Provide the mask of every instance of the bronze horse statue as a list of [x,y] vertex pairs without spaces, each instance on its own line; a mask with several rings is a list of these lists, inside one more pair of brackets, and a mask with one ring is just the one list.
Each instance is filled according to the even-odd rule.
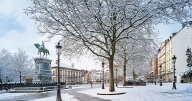
[[43,52],[43,57],[45,54],[47,58],[47,54],[50,55],[49,52],[49,50],[41,46],[39,46],[41,45],[37,43],[35,44],[34,44],[38,50],[38,55],[39,53],[41,58],[41,52]]

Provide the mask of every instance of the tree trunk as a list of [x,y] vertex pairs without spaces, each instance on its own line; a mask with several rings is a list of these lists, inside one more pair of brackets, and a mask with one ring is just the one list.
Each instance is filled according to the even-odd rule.
[[20,72],[20,84],[21,82],[21,70]]
[[109,86],[109,92],[111,92],[115,91],[114,83],[114,79],[113,66],[113,59],[108,59],[109,65],[110,78],[109,81],[110,81]]
[[126,58],[124,58],[123,73],[123,86],[126,86]]
[[133,69],[133,78],[134,82],[136,78],[136,75]]

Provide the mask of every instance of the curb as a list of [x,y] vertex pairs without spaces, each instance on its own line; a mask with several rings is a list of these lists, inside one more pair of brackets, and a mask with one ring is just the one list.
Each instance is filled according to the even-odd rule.
[[122,86],[124,87],[116,87],[119,88],[134,88],[132,87]]
[[127,93],[125,92],[121,92],[117,93],[96,93],[99,95],[119,95]]

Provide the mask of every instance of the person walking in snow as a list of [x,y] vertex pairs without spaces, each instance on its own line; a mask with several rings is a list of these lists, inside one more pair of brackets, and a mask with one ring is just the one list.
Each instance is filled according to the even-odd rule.
[[4,84],[3,87],[6,91],[7,93],[8,89],[7,86]]
[[92,87],[93,82],[91,81],[90,80],[91,89]]

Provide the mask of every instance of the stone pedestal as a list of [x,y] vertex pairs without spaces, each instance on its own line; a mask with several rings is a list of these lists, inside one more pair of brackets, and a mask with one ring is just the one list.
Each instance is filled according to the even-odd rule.
[[41,57],[36,57],[38,58],[34,58],[35,64],[35,72],[33,76],[33,81],[31,82],[36,83],[48,83],[52,82],[52,78],[51,67],[51,62],[53,61],[47,58]]

